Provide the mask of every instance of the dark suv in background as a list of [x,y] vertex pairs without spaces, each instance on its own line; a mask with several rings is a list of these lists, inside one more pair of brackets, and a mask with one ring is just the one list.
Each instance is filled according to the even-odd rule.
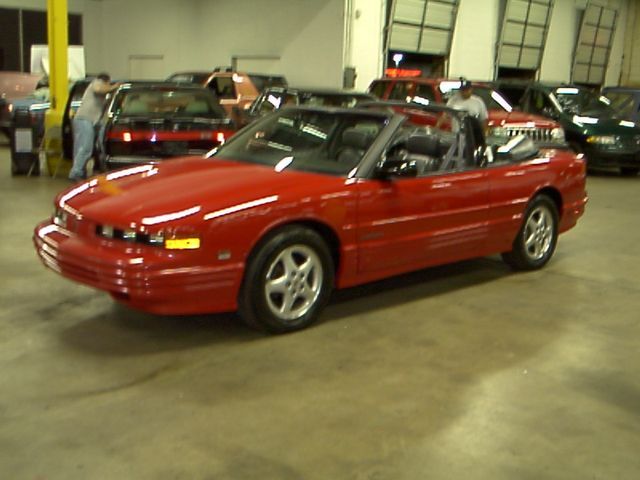
[[558,121],[564,128],[567,141],[573,149],[586,155],[588,166],[596,168],[618,168],[624,175],[636,175],[640,170],[640,128],[633,122],[626,119],[613,108],[609,99],[581,86],[545,83],[524,83],[512,81],[496,82],[496,88],[513,103],[519,106],[523,111],[545,116]]

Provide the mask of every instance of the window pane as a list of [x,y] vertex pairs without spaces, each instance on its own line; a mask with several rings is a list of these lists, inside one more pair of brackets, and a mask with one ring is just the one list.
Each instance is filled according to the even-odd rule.
[[612,30],[602,28],[598,30],[595,40],[595,45],[604,47],[608,47],[612,40]]
[[528,6],[528,1],[524,0],[511,0],[508,5],[507,14],[508,18],[522,22],[526,21]]
[[448,45],[449,32],[447,31],[427,29],[423,29],[422,39],[419,50],[423,53],[441,54],[446,53]]
[[536,27],[528,24],[525,34],[524,39],[524,44],[528,46],[537,47],[541,47],[544,41],[544,29],[541,27]]
[[519,67],[527,69],[533,69],[537,68],[539,54],[540,50],[536,48],[532,49],[533,48],[523,48]]
[[445,5],[431,1],[427,4],[427,10],[425,20],[426,25],[437,26],[445,28],[451,28],[452,26],[453,13],[454,7],[449,5]]
[[602,27],[609,28],[613,28],[615,23],[616,12],[614,10],[610,9],[603,9],[602,15],[600,20],[600,24]]
[[501,53],[500,62],[500,66],[514,67],[518,67],[518,63],[520,48],[506,45],[503,45]]
[[605,66],[606,64],[607,53],[607,49],[605,48],[596,47],[593,52],[592,60],[592,64],[601,66]]
[[417,51],[419,39],[419,28],[396,24],[393,27],[391,33],[390,48],[396,50]]
[[424,10],[425,0],[398,0],[395,11],[394,18],[395,21],[405,22],[417,24],[421,24]]
[[524,25],[520,24],[508,23],[505,27],[503,41],[507,43],[514,44],[521,44],[523,39],[524,31]]
[[573,81],[575,82],[582,83],[587,83],[588,81],[587,72],[588,74],[588,65],[576,64],[574,67],[573,77]]
[[605,71],[603,67],[598,67],[592,66],[592,67],[589,74],[588,83],[601,84],[604,80],[604,73]]
[[535,23],[543,26],[546,22],[549,6],[539,5],[535,3],[532,3],[530,8],[529,17],[529,22]]

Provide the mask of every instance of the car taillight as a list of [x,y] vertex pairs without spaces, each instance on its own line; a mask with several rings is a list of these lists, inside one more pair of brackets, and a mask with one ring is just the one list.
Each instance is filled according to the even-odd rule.
[[130,132],[126,131],[122,133],[122,140],[125,142],[131,142],[132,139],[131,134]]

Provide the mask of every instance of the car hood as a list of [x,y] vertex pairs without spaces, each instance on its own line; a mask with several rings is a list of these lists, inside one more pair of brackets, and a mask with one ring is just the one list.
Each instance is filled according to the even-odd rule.
[[585,135],[610,135],[631,136],[640,135],[640,127],[636,123],[618,118],[604,117],[596,118],[598,117],[580,116],[575,115],[568,118],[573,129],[578,130]]
[[527,124],[533,123],[536,128],[555,128],[560,127],[559,123],[551,119],[537,115],[520,111],[515,111],[510,112],[494,110],[489,110],[489,122],[490,126],[502,126],[508,124]]
[[269,204],[284,203],[305,197],[309,199],[316,193],[325,193],[344,187],[345,178],[327,175],[288,170],[277,172],[270,166],[237,162],[224,159],[191,158],[168,160],[158,165],[145,165],[116,171],[93,178],[60,194],[56,203],[68,211],[95,221],[116,225],[145,226],[151,227],[171,222],[190,222],[219,218],[231,213]]

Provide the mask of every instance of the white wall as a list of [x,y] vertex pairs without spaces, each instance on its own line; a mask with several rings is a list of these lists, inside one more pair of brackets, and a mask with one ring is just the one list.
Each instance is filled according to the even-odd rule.
[[383,54],[384,50],[383,39],[385,0],[346,0],[347,19],[345,25],[345,43],[344,66],[356,67],[356,76],[355,90],[364,91],[374,79],[379,78],[383,72]]
[[[584,8],[585,2],[573,0],[556,0],[550,24],[546,47],[540,71],[540,80],[552,82],[569,82],[571,78],[571,71],[573,63],[573,51],[579,28],[578,19],[578,6]],[[618,2],[609,2],[609,6],[614,6],[618,8],[618,19],[604,85],[618,85],[622,66],[626,19],[628,8],[628,0],[623,0]],[[606,4],[606,1],[601,1],[600,4]]]
[[471,79],[482,80],[493,80],[495,57],[495,49],[498,33],[498,18],[499,0],[461,0],[460,2],[449,62],[449,77],[455,77],[464,76]]
[[201,56],[200,68],[211,68],[218,65],[230,65],[232,55],[259,55],[280,56],[279,65],[270,65],[270,70],[277,68],[286,75],[291,85],[329,87],[339,87],[342,83],[344,0],[262,0],[258,2],[233,0],[200,0],[198,15],[200,19],[199,27],[201,34],[198,49]]
[[577,10],[574,0],[556,0],[549,27],[548,36],[539,74],[541,81],[558,82],[569,82],[570,80],[573,61],[573,52],[579,26],[577,23]]
[[[212,68],[218,65],[229,65],[232,55],[244,54],[280,56],[280,61],[245,63],[254,67],[286,74],[292,85],[341,87],[343,66],[355,66],[358,74],[356,88],[363,89],[382,72],[384,0],[73,0],[69,0],[69,11],[83,14],[83,30],[88,72],[109,71],[115,78],[129,76],[129,55],[161,55],[164,63],[157,70],[164,76],[179,70]],[[492,79],[494,74],[495,46],[499,30],[498,17],[499,0],[461,0],[449,63],[449,75],[454,77],[462,75],[476,79]],[[577,7],[585,4],[585,0],[555,0],[547,44],[540,71],[540,80],[569,81],[577,26]],[[606,78],[606,84],[617,84],[621,71],[628,3],[637,0],[599,0],[610,5],[619,5],[618,23]],[[45,9],[46,0],[0,0],[0,6]],[[345,6],[352,1],[351,18],[345,21]],[[350,35],[345,36],[345,25],[350,28]]]
[[193,0],[104,0],[100,2],[89,2],[91,10],[87,12],[85,35],[87,46],[87,70],[91,72],[107,71],[115,78],[128,78],[130,74],[130,57],[155,56],[162,59],[162,64],[158,69],[157,60],[150,60],[154,65],[154,77],[163,78],[172,72],[196,67],[199,63],[200,53],[198,48],[199,32],[199,21]]
[[[609,86],[616,86],[620,84],[624,55],[624,49],[627,23],[626,21],[629,10],[629,1],[623,1],[618,8],[617,27],[614,35],[614,39],[611,52],[604,85]],[[635,2],[637,0],[631,0]]]

